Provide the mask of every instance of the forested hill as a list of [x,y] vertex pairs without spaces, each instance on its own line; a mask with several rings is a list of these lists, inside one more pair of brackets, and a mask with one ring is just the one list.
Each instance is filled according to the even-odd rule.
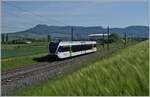
[[[72,26],[51,26],[39,24],[35,26],[35,27],[27,29],[28,30],[17,32],[12,33],[10,34],[14,36],[27,37],[32,37],[30,38],[37,37],[35,38],[40,37],[38,38],[42,37],[45,37],[47,35],[51,35],[53,37],[70,37],[71,32],[71,28]],[[110,33],[116,32],[117,33],[122,36],[124,35],[124,32],[126,32],[128,36],[134,35],[132,36],[137,37],[148,37],[149,35],[149,27],[147,26],[127,26],[129,27],[121,28],[110,28]],[[102,32],[106,33],[107,32],[107,28],[104,28],[100,26],[91,26],[87,27],[81,26],[73,26],[74,33],[75,36],[77,37],[88,38],[86,37],[90,34],[97,33],[104,33]]]

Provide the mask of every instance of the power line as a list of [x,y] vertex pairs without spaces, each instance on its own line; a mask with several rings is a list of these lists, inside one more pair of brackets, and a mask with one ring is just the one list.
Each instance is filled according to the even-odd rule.
[[[21,30],[25,30],[29,28],[25,27],[27,28],[19,27],[7,26],[6,25],[7,31],[4,26],[3,28],[2,26],[2,33],[6,32],[9,33],[13,32],[17,32]],[[11,29],[8,29],[9,28]]]
[[[21,23],[19,24],[24,24],[31,25],[31,23],[27,22],[29,23],[22,21],[18,21],[16,21]],[[11,15],[15,16],[15,17],[20,19],[21,17],[21,14],[20,16],[17,14],[11,13]],[[9,12],[9,14],[10,14],[10,13]],[[21,20],[22,20],[23,19],[21,19]],[[33,23],[33,22],[32,21],[32,23]]]
[[52,19],[50,20],[50,19],[36,13],[31,12],[22,8],[11,4],[7,2],[7,3],[5,1],[5,4],[7,4],[11,6],[14,7],[19,10],[29,13],[35,16],[37,16],[43,19],[45,19],[45,21],[49,20],[51,21],[52,20],[62,24],[67,25],[59,21]]
[[27,29],[22,27],[17,27],[9,26],[5,26],[3,27],[2,28],[2,29],[6,28],[10,28],[19,29]]

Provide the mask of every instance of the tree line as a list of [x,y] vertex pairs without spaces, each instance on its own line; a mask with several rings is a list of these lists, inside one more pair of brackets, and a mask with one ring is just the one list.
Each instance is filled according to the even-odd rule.
[[53,39],[51,39],[51,35],[47,35],[47,37],[43,38],[36,39],[34,38],[15,38],[13,39],[11,35],[7,34],[1,34],[1,44],[26,44],[28,42],[49,42]]

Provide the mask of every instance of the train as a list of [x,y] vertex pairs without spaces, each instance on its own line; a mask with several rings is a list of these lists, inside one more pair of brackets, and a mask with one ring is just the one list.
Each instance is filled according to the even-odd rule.
[[56,58],[62,59],[76,56],[90,53],[98,51],[97,50],[96,45],[96,41],[61,41],[59,42],[50,42],[48,46],[48,50],[49,54],[47,55],[58,57]]

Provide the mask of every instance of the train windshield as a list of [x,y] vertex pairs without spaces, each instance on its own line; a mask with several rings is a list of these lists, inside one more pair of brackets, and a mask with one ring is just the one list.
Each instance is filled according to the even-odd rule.
[[49,42],[49,53],[55,53],[57,49],[59,43],[55,43],[51,42],[50,44]]

